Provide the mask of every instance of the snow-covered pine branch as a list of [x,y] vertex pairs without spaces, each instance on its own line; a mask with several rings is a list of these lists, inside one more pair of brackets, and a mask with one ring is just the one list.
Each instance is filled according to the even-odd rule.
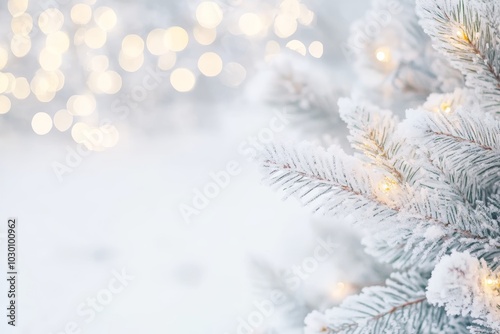
[[305,320],[306,325],[305,334],[347,334],[370,333],[432,333],[436,332],[454,334],[467,333],[467,322],[457,317],[448,317],[444,309],[430,305],[427,301],[425,291],[427,279],[416,272],[394,273],[386,282],[386,286],[365,288],[360,295],[349,297],[338,307],[327,310],[323,315],[316,312],[309,315]]
[[[500,41],[498,33],[498,27],[492,28],[495,23],[487,11],[499,7],[494,5],[494,1],[484,1],[458,0],[417,0],[417,11],[421,19],[421,24],[432,39],[435,48],[445,55],[452,65],[463,73],[466,79],[466,84],[470,87],[475,88],[483,103],[485,109],[500,114]],[[497,15],[499,9],[494,9]]]

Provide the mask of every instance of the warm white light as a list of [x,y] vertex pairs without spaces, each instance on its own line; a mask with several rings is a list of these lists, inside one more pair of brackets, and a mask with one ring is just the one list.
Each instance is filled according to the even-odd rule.
[[95,10],[94,14],[94,18],[98,26],[102,29],[106,31],[108,31],[114,28],[117,22],[117,18],[116,14],[113,9],[112,9],[108,7],[100,7]]
[[27,55],[31,49],[31,40],[29,36],[21,35],[15,35],[12,37],[11,44],[11,50],[14,56],[21,58]]
[[46,34],[53,33],[59,30],[62,26],[64,22],[64,15],[58,9],[54,8],[49,8],[40,14],[38,21],[38,25],[41,31]]
[[198,61],[198,67],[201,73],[209,77],[213,77],[218,75],[222,72],[223,64],[221,57],[216,53],[212,52],[209,52],[202,54]]
[[10,99],[6,96],[4,95],[0,95],[0,114],[5,114],[9,112],[11,108],[11,103]]
[[89,87],[96,93],[103,93],[111,95],[118,93],[122,86],[122,78],[117,72],[113,71],[107,71],[105,72],[95,72],[90,75],[88,82]]
[[46,113],[42,112],[39,112],[33,116],[31,124],[33,129],[36,134],[40,135],[44,135],[48,133],[49,133],[52,128],[53,125],[51,117]]
[[78,122],[72,126],[71,134],[74,141],[78,143],[82,143],[88,140],[87,135],[88,137],[88,133],[90,130],[90,128],[86,123]]
[[208,29],[197,25],[197,26],[194,27],[193,32],[194,37],[197,42],[202,45],[208,45],[212,44],[215,40],[217,36],[217,32],[216,29]]
[[196,78],[194,74],[188,69],[184,68],[178,68],[171,73],[170,77],[170,81],[174,89],[180,92],[186,92],[191,91],[194,87],[196,83]]
[[309,52],[311,55],[312,56],[316,58],[320,58],[323,56],[324,48],[322,43],[318,41],[315,41],[311,43],[309,47]]
[[440,110],[445,113],[450,113],[452,111],[451,107],[451,103],[447,102],[443,102],[440,106]]
[[130,35],[128,35],[123,39],[122,44],[122,51],[124,55],[130,58],[134,58],[138,57],[143,54],[144,48],[144,43],[143,39],[139,36],[134,34]]
[[96,72],[103,72],[107,70],[109,66],[109,58],[105,55],[98,55],[93,57],[90,61],[89,65],[89,69]]
[[172,52],[169,52],[159,56],[157,66],[162,70],[166,71],[171,69],[175,66],[176,62],[176,53]]
[[391,56],[390,54],[390,50],[386,47],[379,47],[375,52],[375,56],[378,61],[384,63],[388,63],[390,60]]
[[27,35],[32,31],[33,25],[33,20],[32,18],[29,14],[25,13],[13,18],[11,22],[11,27],[12,31],[14,34]]
[[257,14],[253,13],[244,13],[240,18],[238,23],[241,30],[245,35],[250,36],[254,36],[260,33],[263,29],[264,28],[263,23],[261,19]]
[[38,70],[30,83],[31,90],[37,97],[40,101],[45,102],[51,101],[55,93],[63,88],[65,79],[63,74],[59,70],[55,71],[50,71]]
[[304,56],[305,56],[307,52],[306,47],[301,41],[297,40],[290,40],[286,45],[287,48],[291,50],[295,51],[300,54]]
[[84,39],[85,44],[90,48],[94,49],[98,49],[102,47],[103,47],[106,42],[107,38],[107,35],[105,31],[99,28],[95,27],[90,29],[89,29],[85,32]]
[[69,98],[67,105],[67,109],[70,114],[80,116],[87,116],[91,114],[95,111],[96,107],[96,101],[94,96],[88,94],[86,95],[75,95]]
[[276,17],[274,24],[274,31],[277,36],[281,38],[285,38],[289,37],[295,33],[297,29],[297,20],[293,17],[289,15],[285,14],[281,14]]
[[161,55],[167,53],[169,50],[166,44],[164,39],[166,31],[167,30],[161,29],[153,29],[148,35],[146,42],[147,47],[150,53],[154,55]]
[[47,35],[46,42],[46,48],[55,53],[62,53],[66,52],[69,48],[70,44],[70,40],[68,34],[62,31],[58,31]]
[[245,79],[247,73],[245,69],[240,63],[230,62],[224,66],[223,70],[220,76],[220,78],[223,84],[230,87],[236,87],[240,85]]
[[5,93],[12,93],[12,92],[15,87],[15,83],[16,77],[11,73],[4,73],[7,78],[8,82],[8,86],[6,90],[5,89]]
[[59,110],[54,116],[54,124],[57,130],[61,131],[62,132],[67,131],[71,126],[73,122],[73,117],[70,113],[63,109],[64,110]]
[[120,52],[119,57],[119,63],[122,68],[123,69],[128,72],[135,72],[137,71],[143,66],[144,62],[144,53],[139,56],[134,58],[128,57],[122,52]]
[[9,86],[9,80],[6,74],[0,72],[0,94],[5,93]]
[[30,85],[27,79],[23,77],[18,77],[20,78],[16,78],[12,92],[13,96],[20,100],[26,99],[30,94]]
[[284,14],[288,15],[296,19],[300,16],[300,14],[301,10],[299,1],[295,0],[283,0],[280,5],[280,12]]
[[217,3],[210,1],[204,1],[199,4],[196,10],[196,17],[198,22],[202,27],[209,28],[214,28],[218,26],[221,22],[223,18],[223,13],[220,7]]
[[23,14],[27,10],[28,6],[28,0],[9,0],[8,3],[8,9],[10,13],[13,17],[17,17]]
[[2,70],[7,65],[8,59],[8,54],[7,50],[1,47],[0,48],[0,70]]
[[176,26],[177,27],[172,27],[168,29],[165,33],[164,38],[164,42],[168,49],[172,51],[177,51],[175,52],[181,51],[185,49],[189,41],[189,37],[187,32],[183,28]]
[[52,50],[48,49],[43,49],[40,53],[39,57],[39,61],[41,68],[47,71],[52,71],[56,70],[61,66],[62,62],[62,58],[60,54],[52,52]]
[[71,17],[72,21],[76,24],[83,25],[89,23],[92,17],[92,10],[90,6],[86,4],[82,3],[79,3],[74,5],[71,10]]
[[309,10],[305,4],[301,4],[300,7],[300,13],[298,19],[299,23],[306,26],[309,26],[314,20],[315,15],[313,11]]

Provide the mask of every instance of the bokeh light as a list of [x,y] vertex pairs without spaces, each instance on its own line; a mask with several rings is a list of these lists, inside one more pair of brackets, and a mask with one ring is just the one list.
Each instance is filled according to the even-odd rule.
[[95,111],[96,107],[96,101],[93,95],[86,94],[84,95],[74,95],[70,97],[67,103],[67,109],[70,114],[78,116],[87,116],[91,114]]
[[47,35],[46,42],[46,48],[50,50],[51,52],[56,53],[62,53],[66,52],[69,48],[70,44],[70,40],[68,34],[62,31],[56,31],[58,32],[51,33]]
[[144,48],[144,42],[142,38],[139,36],[134,34],[132,35],[128,35],[123,39],[122,44],[122,51],[125,56],[131,58],[136,58],[143,54]]
[[0,70],[2,70],[7,65],[9,57],[7,50],[1,47],[0,48]]
[[0,72],[0,94],[4,93],[8,88],[9,84],[9,80],[7,76],[7,75],[3,74],[5,73]]
[[287,48],[291,50],[295,51],[300,54],[304,56],[306,55],[307,51],[306,47],[301,41],[297,40],[290,40],[286,45]]
[[222,10],[218,4],[214,2],[210,1],[204,1],[199,4],[196,10],[196,18],[201,27],[208,28],[216,28],[221,22],[223,18],[223,14]]
[[14,34],[27,35],[32,31],[33,27],[33,21],[32,16],[26,13],[24,13],[20,15],[12,18],[11,25],[11,29]]
[[62,132],[67,131],[71,126],[73,122],[73,115],[71,115],[68,111],[63,109],[55,113],[53,121],[54,125],[56,129]]
[[239,22],[239,27],[244,34],[248,36],[253,36],[257,35],[262,31],[264,27],[263,23],[261,19],[257,14],[253,13],[244,13],[240,18],[238,24]]
[[215,40],[217,36],[217,32],[216,29],[209,29],[196,25],[193,30],[193,34],[196,41],[201,45],[211,45]]
[[38,25],[41,31],[46,34],[54,33],[60,29],[64,23],[64,16],[61,11],[55,8],[49,8],[40,14],[38,21]]
[[5,114],[9,112],[11,108],[11,103],[10,99],[6,96],[4,95],[0,95],[0,114]]
[[10,13],[13,17],[17,17],[23,14],[27,10],[28,6],[28,0],[9,0],[8,3],[8,9]]
[[189,40],[188,34],[185,29],[180,27],[176,26],[167,29],[164,35],[164,42],[168,49],[172,51],[178,52],[183,50],[187,47]]
[[99,55],[92,57],[89,62],[89,69],[96,72],[102,72],[106,71],[109,67],[109,58],[105,55]]
[[84,41],[87,46],[92,49],[98,49],[102,47],[103,47],[107,40],[107,35],[105,31],[100,28],[96,27],[92,28],[91,28],[86,31],[84,37]]
[[41,68],[47,71],[52,71],[56,70],[61,66],[62,62],[62,58],[60,54],[56,53],[55,53],[50,49],[45,48],[40,52],[39,57],[39,61]]
[[180,92],[186,92],[191,91],[194,87],[196,83],[196,78],[192,71],[188,69],[184,68],[178,68],[173,71],[170,76],[170,81],[174,89]]
[[121,51],[119,55],[119,63],[123,70],[127,71],[128,72],[135,72],[137,71],[143,66],[144,62],[144,54],[141,53],[138,57],[129,57],[122,52],[124,51]]
[[108,7],[98,7],[94,12],[94,19],[97,25],[103,30],[108,31],[112,29],[116,26],[117,22],[117,16],[113,9],[112,9]]
[[75,24],[82,25],[89,23],[92,18],[92,9],[88,4],[81,3],[77,4],[76,4],[72,7],[70,15],[72,20]]
[[12,95],[16,98],[20,100],[26,99],[30,94],[30,85],[27,79],[23,77],[19,77],[15,79],[14,85],[12,91]]
[[31,124],[34,132],[39,135],[44,135],[48,133],[49,133],[53,126],[53,123],[51,117],[46,113],[42,112],[38,112],[33,116]]
[[297,21],[294,17],[287,14],[279,14],[276,18],[274,24],[274,31],[277,36],[281,38],[287,38],[294,34],[297,30],[298,25]]
[[146,45],[150,53],[154,55],[161,55],[166,53],[170,50],[169,49],[165,42],[165,35],[166,31],[163,29],[155,29],[151,31],[150,31],[147,37],[146,41]]
[[175,52],[169,52],[159,56],[157,66],[161,69],[165,71],[172,69],[175,66],[177,57]]
[[320,58],[323,56],[324,48],[322,43],[318,41],[315,41],[310,44],[308,49],[310,54],[314,57],[316,58]]
[[113,95],[119,92],[122,86],[122,78],[117,72],[113,71],[106,71],[104,72],[94,72],[89,76],[88,85],[91,90],[96,93],[101,93]]
[[213,77],[218,75],[222,72],[223,64],[221,57],[217,53],[211,52],[206,52],[199,57],[198,63],[198,67],[201,73],[208,77]]
[[27,55],[31,49],[32,44],[29,36],[21,35],[17,34],[19,35],[14,35],[11,40],[11,50],[14,56],[21,58]]

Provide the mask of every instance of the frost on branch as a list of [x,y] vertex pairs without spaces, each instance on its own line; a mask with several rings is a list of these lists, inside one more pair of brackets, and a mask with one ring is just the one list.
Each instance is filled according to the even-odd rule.
[[466,84],[477,92],[484,100],[483,104],[486,109],[496,113],[500,113],[500,42],[498,34],[498,5],[493,1],[451,0],[417,0],[417,11],[421,19],[421,24],[432,39],[435,48],[443,54],[453,66],[462,72],[466,79]]
[[495,330],[500,330],[500,282],[497,275],[489,270],[484,260],[479,260],[468,253],[456,253],[443,257],[435,268],[429,281],[426,295],[430,303],[440,306],[444,306],[448,314],[452,316],[459,315],[466,316],[470,316],[477,319]]
[[451,334],[466,333],[466,322],[456,317],[447,317],[443,309],[429,304],[426,299],[425,294],[426,278],[414,272],[408,273],[393,273],[384,286],[365,288],[360,295],[348,297],[340,306],[328,310],[322,315],[317,312],[311,313],[306,319],[305,334],[318,334],[379,333],[447,333]]

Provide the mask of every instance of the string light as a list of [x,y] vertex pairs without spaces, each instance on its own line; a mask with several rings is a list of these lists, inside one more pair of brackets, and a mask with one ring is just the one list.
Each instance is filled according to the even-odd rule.
[[387,63],[390,62],[391,58],[390,50],[386,47],[379,47],[375,52],[375,56],[378,61],[383,63]]
[[443,102],[442,104],[441,102],[440,109],[441,111],[448,114],[449,113],[452,111],[451,107],[451,103],[447,102]]
[[460,28],[456,31],[456,36],[460,39],[467,41],[469,40],[468,36],[465,31],[464,29]]
[[397,186],[397,182],[393,179],[387,177],[380,181],[379,186],[378,186],[381,191],[387,193],[391,191]]

